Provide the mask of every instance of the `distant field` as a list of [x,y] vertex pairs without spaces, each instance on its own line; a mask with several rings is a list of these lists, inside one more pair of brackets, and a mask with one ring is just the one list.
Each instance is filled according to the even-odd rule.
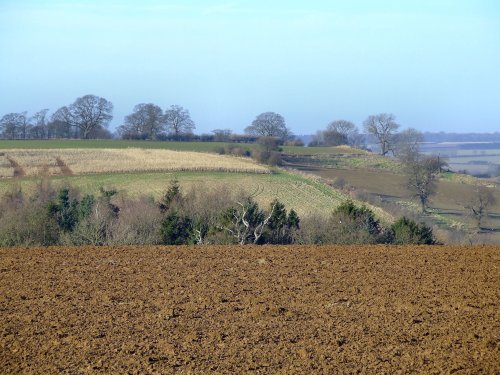
[[[406,179],[404,175],[382,170],[377,171],[364,169],[348,169],[326,168],[319,166],[295,165],[294,167],[311,174],[333,181],[341,179],[350,186],[389,201],[410,202],[415,212],[419,212],[419,204],[406,187]],[[453,226],[458,222],[473,227],[475,222],[468,216],[468,212],[464,207],[473,199],[475,186],[467,181],[475,181],[471,176],[464,176],[464,179],[440,179],[437,184],[437,189],[435,194],[431,196],[429,204],[432,214],[437,222]],[[496,203],[488,209],[490,215],[483,222],[484,227],[500,230],[500,189],[493,187]],[[491,234],[496,241],[500,241],[500,231]]]
[[[210,190],[228,186],[233,190],[242,190],[254,195],[256,200],[263,205],[267,205],[276,197],[285,204],[288,209],[294,208],[300,215],[320,213],[328,216],[342,200],[347,199],[344,195],[319,182],[294,174],[276,171],[271,174],[269,169],[246,158],[186,151],[180,152],[163,149],[127,147],[135,145],[164,146],[182,145],[182,148],[193,150],[197,146],[206,144],[197,142],[150,142],[106,141],[40,141],[12,142],[3,141],[18,146],[41,146],[37,149],[7,148],[0,150],[0,176],[17,178],[0,178],[0,195],[19,185],[25,191],[33,191],[39,179],[49,177],[55,187],[67,184],[78,187],[83,193],[98,193],[101,187],[117,189],[120,193],[134,197],[148,195],[157,198],[163,194],[173,178],[178,179],[183,189],[188,190],[192,187],[205,187]],[[389,220],[383,211],[375,210],[381,218]],[[48,146],[65,146],[58,149],[44,148]],[[116,148],[103,148],[112,144]]]
[[309,147],[287,146],[283,146],[283,151],[285,154],[296,155],[351,155],[367,155],[368,153],[363,150],[357,149],[347,146],[323,147]]
[[258,173],[269,173],[269,169],[256,163],[252,159],[206,153],[186,152],[181,152],[169,150],[161,150],[128,148],[126,149],[10,149],[0,152],[0,177],[59,175],[73,175],[124,172],[149,171],[212,171]]
[[466,173],[474,175],[490,175],[494,176],[498,173],[497,169],[500,165],[500,143],[494,143],[479,142],[475,143],[462,143],[438,144],[424,145],[423,149],[425,153],[438,155],[447,158],[450,168],[454,171],[466,171]]
[[[403,170],[402,164],[395,159],[350,148],[336,147],[336,152],[324,153],[313,153],[308,154],[304,153],[285,153],[283,160],[292,167],[295,165],[308,165],[322,168],[345,169],[357,169],[399,173]],[[310,151],[312,152],[323,148],[318,147]]]
[[[84,193],[93,193],[98,194],[100,187],[117,189],[120,193],[133,197],[147,195],[157,198],[164,194],[171,180],[175,178],[179,180],[181,187],[186,191],[193,187],[205,189],[216,189],[222,187],[228,187],[234,190],[242,190],[254,195],[256,200],[261,204],[267,206],[273,199],[277,198],[286,205],[287,209],[295,209],[300,215],[304,215],[317,213],[329,215],[334,209],[346,197],[322,184],[300,176],[281,172],[273,174],[262,174],[182,171],[180,172],[147,172],[100,174],[73,176],[55,176],[51,178],[52,184],[56,187],[68,184],[78,187]],[[33,191],[39,179],[35,178],[24,178],[20,179],[0,179],[0,195],[16,187],[21,187],[25,192]]]
[[180,151],[214,152],[219,148],[228,145],[236,145],[244,149],[250,149],[251,145],[242,143],[212,142],[182,142],[160,141],[140,141],[118,140],[71,140],[59,139],[57,140],[0,140],[0,150],[5,149],[70,149],[97,148],[112,149],[133,148],[156,149],[164,149]]
[[[69,183],[80,188],[84,192],[97,193],[101,186],[118,189],[121,193],[135,196],[147,194],[157,198],[163,193],[174,176],[178,178],[185,189],[195,186],[205,185],[208,189],[229,186],[233,189],[242,189],[256,196],[258,202],[267,206],[274,198],[280,199],[289,208],[294,208],[301,215],[318,212],[327,215],[347,196],[309,178],[284,172],[262,175],[271,172],[268,168],[255,163],[250,159],[205,153],[228,144],[224,143],[123,141],[82,141],[58,140],[54,141],[0,141],[0,176],[12,177],[17,174],[15,181],[0,179],[0,194],[12,188],[12,184],[19,184],[26,190],[33,190],[38,177],[50,175],[55,185]],[[406,182],[400,163],[393,159],[346,147],[284,147],[286,165],[329,180],[342,180],[359,191],[380,197],[388,202],[397,202],[418,213],[418,203],[406,188]],[[446,228],[464,225],[473,227],[473,221],[467,216],[464,206],[471,198],[477,181],[473,177],[448,173],[439,181],[437,193],[430,198],[431,211],[437,223],[444,223]],[[495,190],[497,202],[490,210],[491,214],[484,222],[485,228],[500,229],[500,188]],[[382,209],[371,206],[380,218],[389,223],[393,217]],[[189,150],[177,153],[172,149]],[[500,230],[495,235],[500,239]],[[254,147],[247,144],[237,146]]]
[[[162,141],[107,140],[74,140],[59,139],[55,140],[0,140],[0,151],[3,149],[46,149],[101,148],[110,149],[133,148],[156,149],[164,149],[181,151],[214,152],[221,148],[228,146],[238,147],[244,150],[250,150],[255,148],[255,144],[226,142],[184,142]],[[333,147],[313,147],[283,146],[283,152],[287,154],[298,155],[328,155],[351,154],[366,154],[365,151],[343,146]]]

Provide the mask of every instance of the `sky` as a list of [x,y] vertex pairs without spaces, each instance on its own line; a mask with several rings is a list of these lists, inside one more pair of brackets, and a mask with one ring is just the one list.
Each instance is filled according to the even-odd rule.
[[115,104],[111,130],[122,124],[125,116],[139,103],[154,103],[165,109],[174,104],[187,108],[196,124],[196,133],[208,133],[215,129],[228,128],[241,133],[260,113],[271,111],[280,113],[294,134],[310,134],[326,127],[329,122],[340,119],[350,120],[360,127],[367,116],[380,113],[393,113],[402,128],[412,127],[422,131],[467,132],[500,132],[500,0],[333,0],[327,1],[261,0],[245,1],[187,0],[183,1],[133,0],[0,0],[0,114],[25,111],[30,114],[47,107],[52,113],[87,93],[103,97]]

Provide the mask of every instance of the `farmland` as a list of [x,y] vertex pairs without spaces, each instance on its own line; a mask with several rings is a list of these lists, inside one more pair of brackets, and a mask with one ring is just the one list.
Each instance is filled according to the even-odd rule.
[[[403,207],[410,214],[420,215],[420,211],[417,200],[407,188],[403,165],[396,160],[369,153],[341,153],[339,148],[329,148],[334,152],[319,154],[289,154],[284,157],[287,166],[321,178],[341,188],[362,200],[366,200],[383,208],[388,205]],[[466,207],[468,203],[474,199],[475,189],[481,185],[488,186],[492,191],[496,201],[489,209],[489,213],[483,223],[487,229],[476,240],[500,243],[500,189],[497,179],[477,179],[471,176],[452,173],[443,173],[436,182],[435,194],[432,194],[429,200],[429,209],[425,217],[438,227],[453,231],[459,229],[467,231],[474,227],[474,220],[469,216],[470,212]]]
[[0,373],[187,373],[196,372],[241,373],[250,371],[272,373],[357,373],[410,373],[498,373],[499,325],[498,287],[500,254],[498,247],[400,247],[370,246],[354,247],[256,246],[203,247],[105,247],[0,249],[0,319]]
[[[250,159],[202,152],[206,143],[198,142],[69,141],[0,141],[0,145],[5,148],[0,153],[0,186],[0,193],[4,194],[17,188],[29,193],[33,191],[41,179],[49,179],[55,188],[69,185],[77,187],[84,194],[97,194],[101,188],[116,189],[119,193],[134,198],[147,195],[157,200],[165,192],[170,182],[174,179],[178,180],[183,190],[188,192],[191,188],[203,186],[208,190],[229,187],[236,191],[243,191],[253,196],[258,203],[267,206],[272,200],[277,198],[289,208],[296,210],[300,215],[319,214],[327,217],[341,201],[348,199],[346,195],[328,187],[314,179],[276,169],[271,172],[269,168],[256,163]],[[389,220],[382,210],[374,210],[385,222]],[[9,148],[10,145],[26,146],[30,149]],[[172,151],[176,148],[189,151]],[[146,148],[128,147],[140,145]],[[105,146],[111,148],[99,148]]]
[[128,149],[45,149],[41,150],[31,149],[17,149],[7,150],[0,153],[0,177],[12,177],[17,174],[20,178],[26,176],[30,177],[60,175],[79,175],[86,174],[146,171],[211,171],[236,172],[269,173],[269,169],[257,164],[248,159],[213,154],[152,149],[126,148]]
[[[235,144],[220,142],[170,142],[105,140],[9,141],[0,141],[0,176],[9,178],[0,178],[0,194],[19,186],[26,192],[33,191],[39,179],[49,177],[55,187],[70,185],[78,187],[82,193],[96,194],[101,187],[118,190],[120,194],[132,197],[150,196],[158,200],[172,179],[178,179],[184,192],[197,185],[215,189],[223,187],[244,191],[253,195],[259,204],[267,206],[275,197],[302,215],[317,213],[328,216],[338,204],[349,197],[370,203],[377,216],[386,223],[403,214],[419,215],[418,204],[407,188],[402,164],[396,160],[344,146],[334,147],[283,147],[284,163],[288,170],[265,167],[245,158],[216,154],[215,150],[226,147],[238,147],[246,151],[257,146],[250,144]],[[476,185],[486,184],[493,189],[496,202],[490,209],[483,223],[486,231],[473,241],[499,242],[500,236],[500,191],[494,179],[481,181],[469,176],[450,173],[444,173],[438,181],[436,193],[430,197],[430,207],[426,217],[434,225],[447,231],[474,232],[475,223],[464,206],[472,199]],[[305,172],[308,176],[294,173],[293,168]],[[448,242],[446,233],[440,240]]]
[[423,152],[437,154],[448,159],[448,164],[453,171],[463,171],[469,174],[476,175],[483,175],[499,176],[500,160],[500,143],[496,142],[451,142],[447,143],[431,143],[423,145]]
[[154,149],[163,149],[181,151],[214,152],[219,147],[223,147],[229,143],[223,142],[179,142],[157,141],[140,141],[118,140],[74,140],[56,139],[54,140],[0,140],[0,149],[80,149],[84,148],[95,149],[116,149],[131,148]]
[[[277,198],[289,208],[293,208],[301,215],[316,213],[327,215],[342,201],[346,199],[346,195],[331,189],[327,188],[322,184],[311,179],[283,172],[270,174],[207,172],[180,171],[182,172],[148,172],[126,173],[96,174],[77,176],[53,176],[50,180],[55,188],[69,185],[78,187],[82,193],[98,194],[100,187],[115,189],[121,194],[132,198],[136,198],[145,195],[157,199],[166,191],[170,182],[174,179],[178,180],[182,189],[187,192],[194,187],[202,187],[206,190],[215,190],[225,187],[230,187],[236,191],[243,191],[253,195],[258,203],[267,206],[273,199]],[[19,187],[26,192],[32,192],[40,180],[36,178],[25,178],[16,180],[8,179],[0,180],[0,195]]]

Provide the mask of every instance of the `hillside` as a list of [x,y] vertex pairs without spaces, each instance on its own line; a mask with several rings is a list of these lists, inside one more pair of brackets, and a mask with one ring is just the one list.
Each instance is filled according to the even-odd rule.
[[[422,216],[415,198],[407,188],[403,165],[396,160],[346,146],[332,147],[283,147],[284,170],[262,166],[247,158],[215,154],[222,148],[237,147],[247,151],[257,146],[250,144],[239,144],[200,142],[101,141],[62,140],[57,141],[0,141],[0,175],[7,178],[0,178],[0,192],[10,191],[13,185],[20,186],[27,191],[33,190],[40,178],[46,176],[57,186],[69,184],[79,187],[83,193],[97,193],[100,187],[117,189],[121,193],[130,196],[148,195],[157,198],[163,194],[170,180],[177,178],[185,192],[194,186],[205,185],[209,188],[227,187],[254,195],[259,204],[267,206],[275,197],[302,215],[319,213],[326,217],[342,201],[348,198],[367,203],[383,221],[388,222],[401,215],[411,216],[417,220],[425,220],[435,228],[442,242],[487,242],[500,243],[500,189],[496,180],[483,180],[458,174],[443,173],[438,180],[435,193],[430,198],[430,209]],[[485,229],[480,233],[475,233],[474,222],[465,206],[474,196],[477,186],[486,184],[492,188],[496,201],[483,223]]]
[[[395,159],[343,146],[339,147],[309,147],[298,150],[294,148],[285,149],[284,159],[286,166],[323,179],[327,183],[362,201],[368,202],[398,216],[403,214],[426,220],[435,226],[448,232],[443,234],[442,240],[446,242],[466,239],[471,241],[500,243],[500,185],[497,179],[479,179],[469,176],[452,173],[443,173],[437,179],[435,193],[430,197],[428,214],[421,215],[417,200],[407,188],[404,166]],[[475,233],[474,222],[466,205],[473,199],[478,186],[487,186],[492,189],[496,201],[489,209],[489,213],[483,223],[485,228],[481,233]],[[459,232],[460,236],[454,238]]]

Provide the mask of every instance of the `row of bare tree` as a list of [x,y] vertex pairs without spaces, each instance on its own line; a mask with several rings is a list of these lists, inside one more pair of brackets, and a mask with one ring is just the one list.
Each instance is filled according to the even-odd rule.
[[26,112],[5,114],[0,120],[0,133],[3,138],[12,139],[40,139],[63,138],[111,138],[111,133],[106,129],[112,118],[113,107],[112,103],[105,99],[94,95],[86,95],[76,99],[74,103],[60,108],[49,118],[48,113],[49,109],[42,109],[29,118]]
[[[111,133],[106,129],[113,117],[113,104],[104,98],[93,95],[86,95],[78,98],[71,104],[60,108],[48,118],[49,109],[42,109],[30,117],[27,112],[9,113],[0,118],[0,135],[7,139],[40,139],[63,138],[111,138]],[[195,126],[189,115],[189,111],[178,105],[173,105],[164,112],[158,106],[151,104],[140,104],[135,107],[133,113],[125,117],[124,124],[118,128],[120,134],[125,138],[130,137],[146,139],[156,139],[161,134],[171,134],[175,137],[185,133],[191,133]]]
[[[363,123],[363,131],[379,145],[381,155],[387,155],[391,153],[396,156],[415,151],[419,143],[423,141],[423,134],[415,129],[410,128],[399,133],[396,132],[400,127],[393,114],[382,113],[375,115],[370,115]],[[350,121],[346,120],[336,120],[331,122],[327,125],[326,129],[318,131],[308,146],[330,146],[349,145],[355,147],[363,147],[365,142],[365,137],[360,132],[356,125]]]
[[[49,118],[47,109],[42,109],[30,117],[27,112],[9,113],[0,118],[0,136],[7,139],[40,139],[63,138],[111,138],[111,133],[106,129],[113,117],[113,104],[104,98],[93,95],[86,95],[76,99],[72,104],[61,107]],[[126,116],[123,125],[119,126],[117,130],[119,137],[126,139],[142,139],[155,140],[168,138],[178,140],[183,139],[183,135],[191,135],[196,126],[188,110],[178,105],[172,105],[164,111],[160,106],[152,103],[142,103],[135,106],[132,113]],[[292,135],[281,115],[273,112],[266,112],[257,116],[250,126],[244,130],[248,137],[276,137],[284,140],[289,139]],[[215,129],[213,138],[228,137],[232,132],[228,129]]]

